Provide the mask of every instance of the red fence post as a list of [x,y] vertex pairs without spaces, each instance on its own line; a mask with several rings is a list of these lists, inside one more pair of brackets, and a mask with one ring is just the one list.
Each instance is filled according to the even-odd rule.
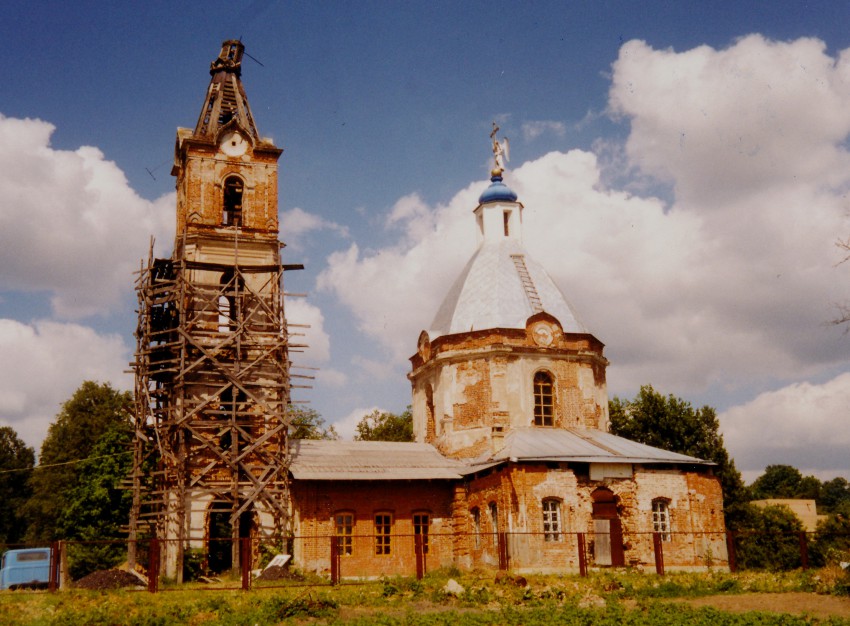
[[55,592],[59,586],[60,554],[60,548],[61,544],[58,542],[52,542],[50,553],[49,575],[48,590],[51,592]]
[[735,535],[734,531],[726,531],[726,539],[728,563],[729,569],[731,573],[735,573],[737,570],[736,554],[735,539]]
[[331,571],[331,585],[337,585],[340,581],[340,554],[338,538],[339,537],[333,536],[330,539],[330,549]]
[[580,532],[576,534],[577,538],[577,542],[579,566],[579,570],[580,576],[585,577],[588,575],[587,558],[586,548],[585,533]]
[[509,554],[507,542],[507,532],[498,532],[497,537],[498,556],[499,564],[499,569],[505,571],[509,569]]
[[653,532],[653,543],[656,573],[662,576],[665,574],[663,550],[663,545],[661,533],[657,532]]
[[241,574],[242,590],[247,591],[251,590],[251,566],[253,561],[251,552],[252,544],[251,539],[246,537],[239,538],[240,544],[240,562]]
[[414,545],[416,569],[416,576],[417,580],[422,580],[425,572],[425,559],[423,535],[419,534],[414,534]]
[[806,532],[801,530],[798,534],[799,543],[801,560],[801,566],[803,570],[807,570],[809,567],[808,549]]
[[148,549],[148,591],[152,593],[159,591],[159,540],[155,536],[151,541],[150,546]]

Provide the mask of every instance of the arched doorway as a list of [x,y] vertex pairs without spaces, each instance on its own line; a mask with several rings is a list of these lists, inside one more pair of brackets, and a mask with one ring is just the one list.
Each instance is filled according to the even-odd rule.
[[207,570],[214,575],[239,568],[239,543],[236,539],[250,538],[254,534],[256,526],[255,516],[252,510],[247,510],[239,516],[237,533],[235,532],[230,520],[232,512],[229,502],[217,501],[211,505],[208,520],[208,535],[206,560],[207,564]]
[[591,495],[593,504],[592,515],[594,527],[594,557],[596,565],[603,566],[621,566],[625,565],[623,545],[622,528],[617,509],[617,496],[609,489],[602,487],[595,490]]

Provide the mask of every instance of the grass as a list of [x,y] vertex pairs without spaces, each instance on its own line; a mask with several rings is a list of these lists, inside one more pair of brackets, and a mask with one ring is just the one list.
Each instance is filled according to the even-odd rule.
[[[809,592],[846,594],[850,584],[850,576],[836,567],[807,572],[767,573],[671,573],[664,577],[628,571],[593,572],[587,579],[576,576],[529,576],[527,580],[511,576],[496,577],[493,571],[437,571],[418,581],[407,578],[389,578],[362,584],[345,584],[338,587],[312,587],[295,584],[273,588],[257,588],[251,592],[217,589],[172,589],[156,594],[123,590],[106,592],[75,590],[56,593],[0,592],[0,623],[14,625],[68,625],[131,624],[165,626],[180,624],[261,625],[275,624],[432,625],[471,626],[505,624],[623,624],[627,625],[708,624],[751,625],[850,624],[850,619],[827,619],[767,613],[728,613],[709,608],[694,608],[667,600],[694,598],[719,594]],[[458,596],[445,593],[444,587],[451,577],[465,588]]]

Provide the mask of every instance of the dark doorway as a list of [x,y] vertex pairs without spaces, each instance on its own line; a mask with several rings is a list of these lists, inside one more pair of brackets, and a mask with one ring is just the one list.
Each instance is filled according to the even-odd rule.
[[215,508],[209,512],[209,536],[207,556],[207,568],[210,573],[217,574],[238,568],[239,560],[239,542],[234,539],[252,538],[255,527],[255,521],[253,512],[249,510],[242,513],[239,518],[237,536],[234,538],[233,527],[230,522],[231,510],[222,508],[227,504],[221,502],[213,504]]
[[623,544],[622,527],[617,510],[617,498],[608,488],[599,488],[592,493],[593,507],[594,557],[596,565],[624,566],[625,562]]

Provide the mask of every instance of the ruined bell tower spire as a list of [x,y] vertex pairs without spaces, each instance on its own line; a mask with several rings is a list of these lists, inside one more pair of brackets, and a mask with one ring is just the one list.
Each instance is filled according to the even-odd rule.
[[244,53],[244,45],[239,40],[228,40],[223,42],[218,58],[211,63],[210,69],[211,79],[204,104],[194,131],[194,136],[214,139],[225,126],[237,126],[255,140],[259,137],[241,80],[241,63]]

